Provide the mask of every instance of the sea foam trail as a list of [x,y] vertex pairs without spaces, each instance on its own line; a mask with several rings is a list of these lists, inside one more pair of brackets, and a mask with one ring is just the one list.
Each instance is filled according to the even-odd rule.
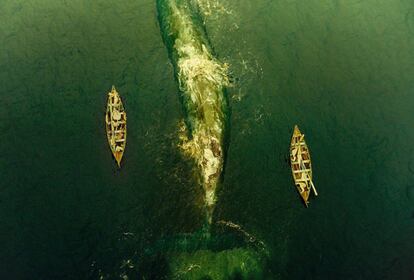
[[174,66],[175,74],[178,81],[182,101],[186,115],[182,130],[186,133],[181,136],[183,141],[181,146],[186,154],[193,158],[196,164],[200,182],[204,190],[208,222],[211,223],[216,197],[216,189],[219,183],[223,168],[225,149],[225,134],[228,106],[224,88],[229,84],[227,73],[227,65],[221,63],[214,57],[199,10],[197,3],[193,0],[157,0],[158,17],[164,41],[168,49],[170,58]]

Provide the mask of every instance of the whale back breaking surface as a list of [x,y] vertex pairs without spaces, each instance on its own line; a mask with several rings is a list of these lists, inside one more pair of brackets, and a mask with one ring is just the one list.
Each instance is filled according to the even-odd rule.
[[172,62],[179,87],[181,99],[185,113],[185,121],[181,130],[185,132],[181,137],[181,147],[186,155],[190,156],[195,161],[198,175],[205,194],[205,202],[207,209],[207,217],[210,223],[216,197],[216,190],[223,170],[225,147],[224,140],[228,111],[228,105],[224,88],[229,85],[227,73],[227,65],[220,62],[215,58],[196,2],[191,0],[158,0],[157,4],[159,21],[163,38],[169,52],[169,56]]

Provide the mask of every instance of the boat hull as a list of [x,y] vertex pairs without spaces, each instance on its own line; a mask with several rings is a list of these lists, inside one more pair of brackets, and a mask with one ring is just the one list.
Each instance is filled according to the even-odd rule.
[[310,153],[307,145],[304,138],[304,134],[301,133],[297,125],[295,125],[291,141],[290,152],[290,159],[292,174],[296,187],[306,206],[308,206],[309,201],[309,197],[312,190],[316,196],[317,193],[312,181],[312,167]]
[[105,123],[108,142],[112,153],[119,167],[126,147],[127,125],[126,123],[127,119],[126,114],[121,98],[116,90],[114,86],[113,86],[111,91],[108,94],[107,107],[105,115]]

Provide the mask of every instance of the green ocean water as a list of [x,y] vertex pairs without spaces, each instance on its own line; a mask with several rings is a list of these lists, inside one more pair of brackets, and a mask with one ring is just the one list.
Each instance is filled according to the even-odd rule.
[[[414,67],[414,3],[409,0],[318,0],[302,1],[284,0],[262,1],[199,0],[203,4],[211,4],[205,19],[207,33],[218,59],[229,64],[233,85],[228,91],[230,107],[230,134],[222,184],[218,190],[214,220],[231,221],[265,244],[268,257],[261,276],[266,279],[412,279],[414,275],[414,154],[413,143]],[[186,252],[178,256],[166,254],[167,242],[200,232],[204,220],[202,189],[194,181],[191,161],[186,159],[177,147],[179,124],[184,116],[171,63],[160,32],[155,1],[99,1],[0,0],[0,130],[3,136],[0,145],[0,279],[116,279],[128,274],[133,279],[159,279],[182,260],[186,262]],[[319,194],[307,210],[302,204],[293,184],[286,156],[294,123],[299,125],[311,150],[314,179]],[[128,116],[128,140],[121,170],[117,170],[106,140],[104,122],[106,95],[114,83],[122,97]],[[218,263],[213,269],[223,270],[245,255],[248,260],[253,253],[233,245],[228,256],[217,248],[203,255],[202,249],[188,258],[196,263]]]

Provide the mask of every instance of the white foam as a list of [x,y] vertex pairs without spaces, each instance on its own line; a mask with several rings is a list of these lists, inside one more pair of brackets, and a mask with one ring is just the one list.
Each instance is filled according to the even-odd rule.
[[216,189],[223,167],[223,146],[225,114],[223,108],[226,103],[223,91],[225,87],[229,85],[229,80],[227,75],[228,65],[217,60],[205,44],[206,40],[203,36],[203,29],[194,22],[190,14],[190,9],[183,3],[177,4],[175,0],[169,1],[171,12],[169,17],[172,30],[176,35],[173,47],[176,53],[177,72],[180,89],[184,96],[189,120],[191,124],[191,135],[187,136],[183,121],[181,129],[182,133],[180,137],[182,141],[180,145],[184,152],[196,162],[197,169],[205,194],[204,200],[208,210],[208,220],[211,221],[211,215],[216,199]]

